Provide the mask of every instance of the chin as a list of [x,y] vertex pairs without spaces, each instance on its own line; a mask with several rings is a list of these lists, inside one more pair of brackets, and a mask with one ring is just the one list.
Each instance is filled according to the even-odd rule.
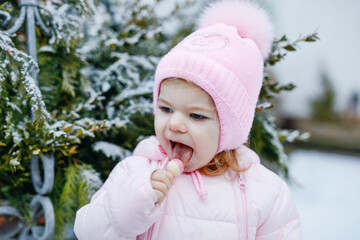
[[184,172],[191,172],[197,170],[195,169],[194,169],[190,166],[185,166],[184,168]]
[[204,166],[198,166],[186,165],[184,168],[184,172],[192,172],[196,170],[198,170]]

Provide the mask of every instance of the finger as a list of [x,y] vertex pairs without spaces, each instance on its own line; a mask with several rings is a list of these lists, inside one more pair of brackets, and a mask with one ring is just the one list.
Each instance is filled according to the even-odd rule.
[[151,183],[154,190],[156,190],[161,191],[164,195],[165,196],[166,196],[168,189],[167,185],[165,183],[158,181],[152,181]]
[[162,202],[165,197],[163,193],[162,192],[155,189],[154,190],[154,191],[157,197],[157,203],[158,203]]
[[152,174],[152,178],[156,179],[157,180],[158,180],[164,176],[164,175],[167,176],[166,173],[166,171],[162,169],[159,169],[155,170]]
[[174,176],[171,172],[167,171],[164,171],[169,180],[170,180],[171,184],[173,184]]
[[159,174],[160,174],[162,178],[164,174],[171,183],[172,183],[174,178],[174,177],[171,172],[161,169],[157,169],[159,170],[158,173]]
[[159,180],[161,177],[162,173],[160,173],[164,170],[160,169],[155,170],[152,174],[151,177],[152,180]]
[[167,185],[168,189],[170,188],[173,182],[173,175],[169,172],[161,169],[157,169],[152,175],[151,179],[156,181],[160,181],[165,183]]

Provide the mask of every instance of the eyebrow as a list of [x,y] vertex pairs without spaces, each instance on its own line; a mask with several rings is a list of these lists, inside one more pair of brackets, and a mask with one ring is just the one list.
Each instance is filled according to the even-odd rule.
[[[191,110],[192,111],[196,110],[203,111],[210,113],[216,113],[216,107],[212,108],[208,107],[210,108],[206,107],[198,106],[196,104],[194,105],[190,105],[189,107]],[[167,105],[172,106],[172,104],[171,104],[167,101],[165,99],[159,98],[158,101],[158,103],[163,103]]]
[[158,103],[164,103],[168,105],[171,105],[169,102],[164,99],[163,99],[160,97],[159,96]]

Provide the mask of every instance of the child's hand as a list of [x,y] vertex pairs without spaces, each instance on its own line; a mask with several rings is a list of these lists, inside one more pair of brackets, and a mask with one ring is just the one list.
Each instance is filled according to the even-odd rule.
[[161,203],[167,194],[167,192],[170,188],[173,182],[173,175],[168,171],[162,169],[158,169],[152,173],[151,178],[151,182],[152,188],[153,188],[158,199],[157,203]]

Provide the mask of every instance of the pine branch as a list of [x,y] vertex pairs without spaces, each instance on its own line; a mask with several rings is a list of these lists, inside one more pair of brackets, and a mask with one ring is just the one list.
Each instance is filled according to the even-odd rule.
[[58,202],[55,206],[55,222],[56,220],[54,239],[63,239],[66,234],[66,227],[73,225],[75,219],[76,211],[81,207],[89,202],[92,195],[99,189],[102,184],[102,182],[99,177],[99,175],[93,168],[86,164],[78,165],[71,164],[66,168],[64,177],[65,179],[65,183]]
[[301,36],[297,39],[294,41],[289,41],[285,34],[279,39],[274,41],[272,51],[270,55],[266,61],[265,62],[265,66],[268,65],[272,66],[284,59],[287,54],[287,52],[293,52],[299,49],[300,48],[299,43],[304,42],[314,42],[320,40],[318,33],[315,32],[315,33],[307,35],[303,37]]

